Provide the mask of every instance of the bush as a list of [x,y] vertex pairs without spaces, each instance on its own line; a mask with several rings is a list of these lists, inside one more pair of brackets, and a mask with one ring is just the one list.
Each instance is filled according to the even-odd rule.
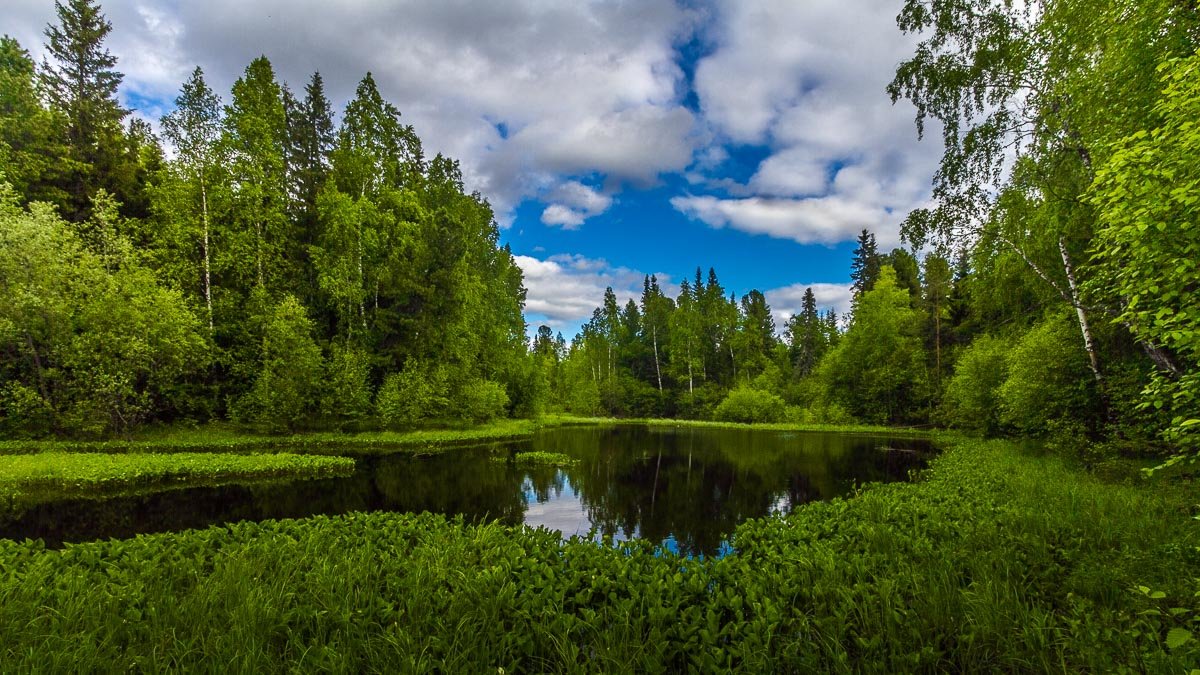
[[262,367],[254,386],[243,401],[243,415],[274,430],[294,430],[299,423],[307,417],[316,402],[318,388],[323,366],[321,351],[312,338],[313,324],[308,318],[304,306],[294,297],[289,295],[280,301],[266,325],[263,340],[263,356]]
[[711,384],[703,384],[695,387],[692,392],[683,391],[679,396],[677,404],[678,415],[682,418],[689,419],[709,419],[713,417],[713,411],[723,399],[725,392],[718,386]]
[[796,406],[787,406],[785,414],[785,420],[792,424],[847,425],[854,424],[858,422],[846,409],[836,402],[824,404],[814,404],[806,407]]
[[764,423],[779,422],[784,419],[786,406],[783,400],[774,394],[745,387],[741,387],[733,389],[714,411],[713,416],[715,420],[745,423]]
[[36,390],[18,382],[8,382],[0,391],[0,429],[6,437],[16,437],[25,438],[37,436],[52,431],[54,411]]
[[1026,435],[1045,435],[1058,421],[1095,419],[1096,400],[1093,382],[1079,335],[1079,329],[1068,315],[1050,315],[1029,330],[1011,350],[1008,360],[1008,376],[998,390],[1001,409],[1001,421]]
[[395,429],[410,426],[421,420],[441,416],[448,407],[447,386],[444,370],[429,367],[417,359],[410,359],[399,373],[388,374],[376,396],[376,412],[384,427]]
[[470,382],[461,388],[458,399],[459,413],[462,418],[478,423],[486,422],[505,415],[506,409],[509,403],[509,399],[504,387],[496,382],[479,379]]
[[360,419],[370,413],[371,405],[371,389],[369,384],[370,360],[368,353],[356,347],[335,345],[331,349],[326,365],[321,398],[321,411],[326,417],[339,424]]
[[1002,339],[982,334],[969,345],[958,360],[952,377],[946,389],[941,411],[943,419],[952,426],[993,435],[999,431],[1001,424],[999,391],[1007,376],[1009,347]]

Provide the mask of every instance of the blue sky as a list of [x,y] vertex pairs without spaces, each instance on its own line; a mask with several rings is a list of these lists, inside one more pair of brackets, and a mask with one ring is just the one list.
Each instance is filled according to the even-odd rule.
[[[918,144],[909,103],[892,104],[883,91],[898,62],[911,53],[915,40],[894,28],[901,0],[645,0],[633,2],[587,2],[447,0],[396,2],[313,0],[109,0],[101,4],[114,29],[108,43],[126,77],[121,93],[125,103],[156,125],[192,68],[200,65],[214,88],[223,95],[253,57],[268,55],[281,78],[299,91],[313,70],[321,71],[336,107],[341,108],[367,70],[418,131],[429,153],[441,151],[460,160],[468,187],[486,195],[526,277],[530,330],[544,322],[572,337],[610,284],[623,299],[639,293],[643,274],[657,274],[671,288],[700,267],[713,267],[729,291],[763,290],[780,321],[798,306],[804,287],[813,285],[821,304],[842,310],[848,305],[848,270],[854,237],[864,226],[875,232],[884,251],[897,244],[898,225],[910,209],[924,205],[940,151],[937,128]],[[6,0],[3,28],[40,58],[43,27],[54,18],[52,0]]]

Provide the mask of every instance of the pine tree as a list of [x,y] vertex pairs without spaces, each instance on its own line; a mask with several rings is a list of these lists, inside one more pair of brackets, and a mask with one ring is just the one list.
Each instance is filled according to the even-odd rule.
[[330,169],[330,156],[335,146],[336,137],[334,128],[332,107],[325,93],[323,79],[319,72],[314,72],[306,86],[304,99],[298,102],[289,90],[284,89],[285,112],[287,133],[286,144],[286,158],[288,170],[288,191],[293,217],[305,222],[301,227],[302,232],[306,232],[315,218],[316,199],[328,176]]
[[762,372],[770,361],[777,343],[776,328],[770,309],[763,294],[757,290],[752,290],[742,298],[738,329],[732,340],[741,356],[743,378],[748,380]]
[[857,240],[858,247],[853,251],[853,257],[851,265],[851,277],[853,281],[852,289],[853,289],[855,299],[872,289],[879,274],[881,259],[877,251],[875,236],[867,230],[863,229]]
[[48,25],[44,33],[47,39],[46,48],[51,58],[43,61],[41,74],[44,90],[52,106],[66,115],[68,140],[74,164],[66,188],[70,196],[66,214],[70,220],[81,221],[88,213],[90,196],[101,186],[124,201],[134,196],[128,183],[129,170],[122,124],[128,113],[118,102],[116,93],[124,75],[114,69],[117,60],[102,44],[112,29],[95,0],[55,0],[58,25]]
[[354,98],[347,105],[337,137],[336,148],[332,154],[334,173],[339,189],[358,198],[376,195],[384,187],[411,187],[425,167],[420,142],[411,126],[402,124],[399,110],[383,99],[370,72],[359,83]]
[[805,289],[800,312],[789,318],[787,329],[789,344],[789,355],[795,375],[799,377],[804,377],[811,373],[827,349],[828,337],[825,320],[819,314],[815,297],[811,287]]

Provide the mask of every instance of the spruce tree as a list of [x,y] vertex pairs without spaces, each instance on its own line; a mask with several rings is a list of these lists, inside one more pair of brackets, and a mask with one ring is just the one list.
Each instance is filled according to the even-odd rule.
[[56,0],[55,7],[59,23],[48,25],[44,33],[47,39],[46,49],[51,58],[42,60],[41,77],[44,91],[52,107],[63,112],[67,120],[67,137],[74,165],[64,187],[71,196],[64,213],[70,220],[81,221],[89,211],[89,199],[98,187],[104,187],[121,201],[129,201],[136,186],[129,185],[131,159],[128,155],[122,125],[128,113],[117,101],[117,90],[124,76],[114,68],[118,60],[102,44],[112,29],[95,0]]
[[852,286],[855,299],[871,290],[879,274],[881,259],[877,251],[875,235],[864,228],[857,239],[857,247],[853,252],[851,267]]

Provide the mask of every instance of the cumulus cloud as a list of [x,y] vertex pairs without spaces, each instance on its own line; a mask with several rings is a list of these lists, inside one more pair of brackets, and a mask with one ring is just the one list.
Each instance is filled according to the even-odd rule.
[[928,200],[929,181],[942,151],[936,142],[918,143],[913,124],[914,109],[905,101],[893,106],[884,91],[898,63],[912,53],[914,38],[900,34],[893,21],[899,4],[890,0],[762,0],[754,2],[723,0],[716,4],[717,21],[708,29],[715,47],[696,67],[695,86],[705,124],[718,141],[765,146],[771,151],[745,183],[733,186],[722,176],[698,180],[706,168],[697,166],[688,181],[703,186],[716,198],[682,197],[672,201],[677,209],[714,227],[726,227],[809,243],[833,243],[853,238],[864,226],[874,231],[882,246],[898,243],[898,228],[905,215]]
[[[103,7],[114,28],[107,43],[125,74],[123,101],[153,119],[165,111],[159,103],[172,101],[191,68],[200,64],[214,89],[227,99],[230,86],[251,60],[264,53],[276,67],[280,78],[299,91],[312,72],[320,69],[334,104],[341,109],[366,71],[372,71],[384,96],[395,103],[425,141],[427,153],[441,152],[460,159],[468,187],[490,198],[503,223],[520,200],[537,196],[567,177],[600,174],[617,182],[651,182],[662,172],[683,170],[690,162],[697,141],[692,113],[680,106],[682,72],[676,61],[675,44],[689,35],[695,21],[693,14],[670,0],[647,0],[630,3],[547,3],[537,0],[490,3],[461,0],[430,2],[332,2],[328,0],[216,0],[170,3],[147,0],[106,1]],[[43,27],[56,18],[48,0],[5,0],[5,28],[40,58]]]
[[577,229],[586,219],[602,213],[608,209],[613,200],[611,196],[600,192],[577,181],[568,181],[560,185],[547,195],[550,205],[542,212],[541,221],[548,225],[559,225],[566,229]]
[[781,330],[788,319],[802,309],[805,290],[811,287],[819,310],[823,312],[832,308],[839,317],[845,317],[850,311],[853,292],[850,284],[818,283],[795,284],[766,291],[764,295],[771,308],[777,325]]
[[[526,311],[554,328],[572,330],[591,317],[594,309],[601,303],[607,286],[613,288],[620,304],[624,305],[629,299],[640,300],[646,273],[624,267],[610,265],[607,261],[579,255],[561,254],[542,259],[521,255],[513,257],[522,270],[527,291]],[[657,274],[663,292],[674,297],[678,289],[666,281],[666,275]]]
[[729,227],[754,234],[764,234],[775,238],[790,239],[802,244],[817,244],[830,245],[853,238],[864,228],[877,232],[877,241],[880,247],[894,246],[898,241],[894,228],[880,228],[891,217],[883,208],[835,195],[808,199],[764,198],[760,197],[740,198],[719,198],[707,195],[674,197],[669,201],[677,210],[714,228]]

